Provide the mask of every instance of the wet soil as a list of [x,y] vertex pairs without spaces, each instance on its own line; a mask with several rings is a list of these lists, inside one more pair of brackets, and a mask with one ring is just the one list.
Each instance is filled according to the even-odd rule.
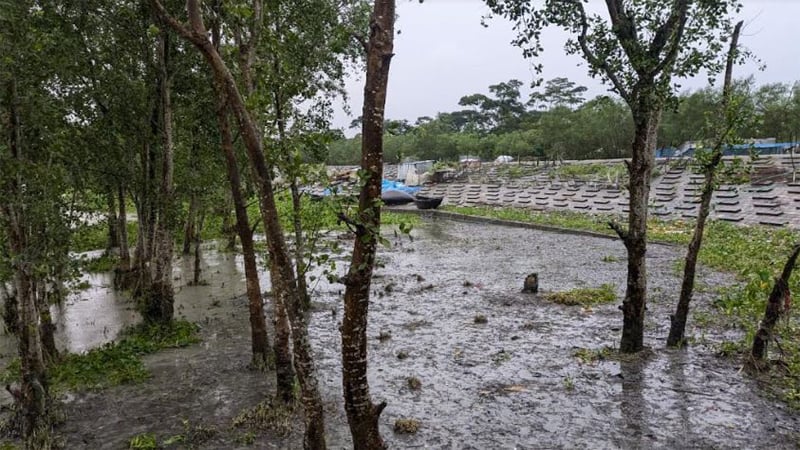
[[[413,239],[387,234],[394,245],[381,251],[370,310],[369,347],[371,391],[375,399],[389,402],[381,420],[383,433],[391,448],[793,448],[798,440],[798,414],[761,394],[759,387],[741,371],[738,361],[714,357],[715,344],[738,335],[736,330],[689,328],[697,343],[686,350],[664,350],[670,312],[678,296],[679,278],[675,266],[683,257],[683,248],[653,245],[648,250],[649,302],[646,340],[651,350],[635,357],[605,359],[587,363],[572,355],[580,348],[595,350],[618,344],[621,315],[617,303],[589,308],[549,304],[539,296],[520,293],[525,275],[537,271],[543,292],[613,284],[620,298],[625,292],[625,251],[619,240],[431,219],[412,231]],[[205,259],[206,286],[189,287],[191,262],[176,267],[177,313],[201,324],[202,344],[145,357],[154,377],[142,385],[117,387],[98,392],[70,393],[64,398],[68,420],[60,429],[67,448],[124,449],[133,435],[152,431],[162,440],[185,432],[184,419],[193,427],[214,428],[219,432],[198,448],[303,448],[298,424],[287,437],[261,432],[250,445],[243,444],[244,431],[231,429],[232,418],[272,393],[272,374],[249,369],[249,335],[241,257],[208,248]],[[339,337],[342,285],[317,285],[310,331],[319,369],[331,448],[351,448],[341,400]],[[87,339],[59,330],[74,349],[98,335],[113,339],[112,331],[103,332],[109,304],[123,323],[131,303],[121,298],[102,299],[100,294],[85,301],[95,306],[93,322],[75,317]],[[730,275],[701,271],[704,288],[696,297],[696,306],[709,312],[714,288],[735,282]],[[395,434],[391,428],[398,417],[420,420],[420,430],[414,435]],[[422,388],[411,389],[408,377],[418,378]],[[486,323],[475,323],[478,314],[486,317]]]

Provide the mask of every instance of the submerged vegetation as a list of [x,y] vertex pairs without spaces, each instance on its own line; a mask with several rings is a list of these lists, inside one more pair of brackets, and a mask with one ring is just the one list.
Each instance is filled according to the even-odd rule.
[[544,298],[549,301],[555,303],[570,306],[582,306],[587,307],[595,305],[605,304],[614,302],[617,298],[614,286],[610,284],[604,284],[597,288],[578,288],[562,292],[545,293]]
[[[168,324],[141,324],[123,331],[118,340],[81,354],[66,354],[50,368],[50,381],[57,390],[97,389],[122,384],[138,383],[147,379],[150,375],[140,357],[163,349],[184,347],[199,342],[198,329],[197,325],[184,321],[175,321]],[[7,368],[1,380],[7,383],[20,380],[19,364],[18,360]]]

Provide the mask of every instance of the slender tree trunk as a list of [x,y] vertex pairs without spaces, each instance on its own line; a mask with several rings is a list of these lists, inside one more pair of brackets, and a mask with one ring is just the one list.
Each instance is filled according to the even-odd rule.
[[174,296],[172,278],[172,269],[173,243],[171,234],[173,219],[173,157],[172,112],[169,67],[170,49],[169,34],[166,30],[162,30],[159,40],[159,55],[160,73],[159,88],[162,159],[161,176],[161,182],[158,198],[158,218],[156,223],[155,252],[152,289],[148,294],[148,299],[144,314],[145,320],[152,322],[167,323],[173,319],[174,311]]
[[791,301],[791,294],[788,283],[800,253],[800,243],[793,248],[793,249],[783,269],[781,276],[775,280],[775,284],[766,304],[765,313],[758,330],[754,337],[749,364],[758,369],[762,369],[766,367],[767,348],[774,328],[781,316],[783,312],[789,308]]
[[187,10],[191,29],[187,29],[166,13],[159,0],[150,0],[166,22],[175,30],[197,47],[211,67],[218,87],[223,87],[228,101],[239,126],[259,191],[260,204],[267,240],[273,296],[286,307],[292,327],[292,339],[294,350],[294,365],[300,386],[304,407],[306,429],[304,444],[306,448],[325,449],[325,433],[321,397],[318,390],[315,367],[305,327],[305,318],[301,313],[302,303],[299,298],[293,270],[276,207],[271,172],[262,151],[261,135],[255,121],[248,111],[234,78],[217,51],[207,37],[200,6],[197,0],[187,0]]
[[[7,192],[9,196],[0,203],[0,208],[6,227],[9,254],[12,258],[12,268],[14,275],[14,287],[19,313],[18,345],[21,370],[21,395],[17,400],[21,409],[23,437],[27,448],[50,448],[51,428],[49,413],[50,400],[39,326],[40,316],[36,299],[36,283],[33,276],[34,269],[33,264],[27,256],[28,251],[30,226],[25,215],[23,193],[21,187],[25,184],[20,175],[8,182]],[[12,77],[8,84],[8,146],[11,158],[22,162],[20,123],[16,80]]]
[[714,189],[716,172],[723,155],[723,147],[728,139],[731,129],[730,120],[727,119],[732,87],[732,71],[740,32],[743,22],[739,21],[734,29],[728,55],[723,87],[723,96],[720,108],[720,118],[724,131],[720,132],[714,147],[711,159],[704,168],[705,174],[704,184],[694,233],[688,248],[684,269],[684,273],[679,300],[675,314],[670,317],[671,324],[667,342],[668,346],[676,347],[684,344],[685,331],[690,303],[692,298],[698,256],[702,243],[705,225],[710,211],[710,204]]
[[383,169],[383,124],[390,63],[393,55],[395,0],[375,0],[372,14],[370,36],[367,45],[367,66],[362,117],[362,151],[361,168],[367,176],[359,197],[358,217],[352,224],[356,230],[353,253],[349,269],[345,279],[344,316],[341,328],[342,338],[343,387],[346,411],[355,449],[373,450],[386,448],[379,429],[379,417],[387,403],[373,404],[370,394],[367,373],[367,330],[370,286],[375,262],[377,239],[380,229],[380,204]]
[[[296,173],[294,167],[290,167],[290,190],[292,201],[292,221],[294,234],[295,254],[295,271],[297,279],[297,287],[305,308],[310,308],[310,296],[305,276],[305,258],[306,246],[302,226],[302,212],[301,197],[298,186]],[[275,87],[273,94],[275,114],[280,145],[287,160],[293,159],[286,150],[285,118],[282,100],[279,87]],[[276,55],[273,60],[275,73],[280,75],[280,63]],[[291,160],[288,165],[293,166]]]
[[624,353],[634,353],[643,349],[644,323],[646,307],[647,284],[646,261],[648,204],[652,169],[654,164],[656,136],[661,110],[645,104],[650,100],[644,96],[639,111],[650,111],[642,113],[634,113],[635,127],[635,135],[632,151],[632,158],[628,168],[630,177],[629,188],[629,208],[628,231],[622,234],[627,251],[628,263],[626,292],[622,307],[623,315],[623,327],[620,345],[620,351]]
[[50,312],[50,305],[47,282],[44,280],[36,280],[34,283],[34,294],[37,308],[39,315],[39,332],[41,337],[43,357],[46,365],[50,365],[58,360],[59,354],[55,342],[54,334],[55,332],[55,326],[52,321],[52,316]]
[[201,275],[202,271],[201,266],[201,245],[202,241],[201,236],[205,215],[203,211],[200,211],[197,218],[197,225],[195,228],[196,232],[193,238],[194,246],[194,260],[193,283],[196,286],[200,285],[201,281]]
[[308,309],[311,305],[311,299],[306,278],[306,243],[302,228],[302,212],[301,195],[297,184],[297,180],[293,178],[290,183],[290,187],[293,207],[293,224],[295,239],[295,269],[297,276],[297,281],[298,291],[305,308]]
[[182,255],[189,255],[191,251],[191,245],[195,238],[195,232],[197,217],[198,201],[197,196],[193,191],[190,195],[189,209],[184,227],[184,235],[182,251]]
[[112,187],[109,189],[106,195],[108,211],[107,216],[108,233],[107,254],[111,254],[113,250],[119,247],[118,232],[118,223],[116,220],[116,209],[115,194]]
[[[293,401],[294,396],[293,391],[295,379],[289,342],[291,333],[287,314],[284,307],[272,296],[274,318],[275,342],[270,353],[268,336],[253,238],[241,185],[241,179],[233,143],[233,136],[230,128],[228,102],[228,95],[223,86],[216,86],[216,108],[218,125],[221,136],[221,145],[225,158],[231,196],[236,217],[236,230],[242,243],[251,333],[252,364],[256,367],[269,367],[271,353],[273,354],[276,368],[276,396],[286,403]],[[217,49],[221,38],[218,23],[212,29],[213,43]]]
[[127,222],[127,214],[125,200],[125,193],[123,184],[119,184],[117,191],[118,198],[117,201],[119,209],[118,221],[118,225],[120,252],[120,269],[126,271],[130,270],[130,252],[128,243]]
[[[236,217],[231,215],[231,205],[234,204],[229,192],[227,193],[222,210],[223,221],[222,224],[222,234],[226,237],[227,241],[225,248],[228,251],[235,251],[236,247],[236,241],[238,234],[238,226],[236,223]],[[235,205],[233,205],[234,209]]]

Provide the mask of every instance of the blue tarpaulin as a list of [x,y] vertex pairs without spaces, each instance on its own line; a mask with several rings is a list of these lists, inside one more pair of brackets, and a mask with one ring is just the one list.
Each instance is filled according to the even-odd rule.
[[382,184],[382,191],[397,190],[405,192],[410,194],[414,194],[418,192],[421,188],[417,187],[410,187],[400,182],[383,179]]
[[[416,187],[411,187],[407,186],[401,182],[394,181],[383,179],[382,184],[382,191],[388,191],[395,190],[404,192],[412,195],[418,192],[422,188]],[[322,193],[322,195],[327,196],[332,194],[330,189],[326,188]]]

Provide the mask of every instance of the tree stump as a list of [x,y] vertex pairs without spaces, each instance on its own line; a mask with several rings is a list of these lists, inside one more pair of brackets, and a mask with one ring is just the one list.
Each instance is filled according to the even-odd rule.
[[522,291],[524,293],[530,293],[534,294],[538,293],[539,286],[538,281],[538,273],[532,273],[527,275],[524,281],[524,285]]

